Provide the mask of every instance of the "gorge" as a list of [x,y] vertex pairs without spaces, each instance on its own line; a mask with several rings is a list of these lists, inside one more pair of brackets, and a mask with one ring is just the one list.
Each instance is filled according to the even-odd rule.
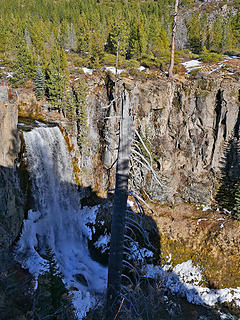
[[[130,102],[135,118],[135,127],[137,132],[133,146],[132,168],[130,174],[130,188],[153,210],[147,213],[154,220],[160,235],[161,258],[163,265],[171,255],[172,268],[184,262],[191,260],[203,269],[205,285],[211,289],[233,288],[232,291],[240,287],[240,279],[238,267],[240,258],[238,253],[239,239],[239,223],[233,220],[224,202],[219,212],[220,206],[216,199],[217,192],[221,189],[220,198],[229,198],[229,193],[224,184],[226,180],[236,182],[240,175],[238,142],[239,138],[239,97],[240,87],[238,78],[226,76],[215,77],[210,75],[201,74],[194,78],[183,81],[176,80],[171,82],[161,79],[137,79],[122,78],[119,82],[119,91],[128,90],[130,97]],[[113,104],[114,76],[109,74],[101,78],[94,74],[90,76],[83,76],[87,86],[85,135],[79,144],[78,135],[81,128],[45,103],[38,102],[31,90],[20,90],[14,101],[1,104],[1,125],[0,129],[2,149],[1,162],[2,191],[0,200],[3,218],[1,232],[1,255],[10,257],[13,246],[15,251],[17,246],[17,260],[32,273],[36,274],[41,266],[44,248],[52,247],[66,282],[87,296],[86,283],[90,292],[101,292],[106,280],[106,268],[93,261],[87,249],[89,233],[94,235],[97,231],[89,227],[87,223],[93,223],[98,210],[98,206],[107,201],[107,188],[113,189],[115,169],[109,169],[116,159],[119,106]],[[234,303],[239,299],[235,297],[232,302],[225,301],[225,309],[239,316],[238,309]],[[211,204],[207,211],[202,210],[206,204]],[[19,117],[19,128],[17,133],[17,113]],[[105,221],[104,228],[109,229]]]

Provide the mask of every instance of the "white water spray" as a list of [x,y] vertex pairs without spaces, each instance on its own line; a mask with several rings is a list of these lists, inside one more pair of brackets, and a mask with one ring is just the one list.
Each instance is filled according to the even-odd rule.
[[38,127],[29,132],[24,132],[24,139],[25,141],[35,207],[29,211],[27,220],[25,220],[21,238],[18,244],[17,253],[17,258],[19,262],[33,274],[37,277],[41,271],[44,260],[41,255],[46,247],[50,247],[55,254],[60,270],[63,273],[65,282],[68,287],[73,286],[79,290],[74,292],[75,296],[74,303],[80,320],[94,301],[94,295],[99,292],[103,291],[106,286],[107,270],[99,264],[93,261],[89,255],[87,242],[89,237],[91,237],[91,230],[85,225],[90,221],[94,222],[96,214],[97,207],[89,208],[88,207],[80,208],[80,198],[75,185],[73,177],[73,173],[70,156],[63,137],[58,127]]

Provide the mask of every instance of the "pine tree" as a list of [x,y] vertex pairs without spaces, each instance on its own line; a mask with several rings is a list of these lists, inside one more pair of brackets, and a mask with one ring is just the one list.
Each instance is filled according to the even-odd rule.
[[47,248],[45,258],[47,261],[44,266],[45,270],[38,278],[38,287],[36,293],[35,292],[33,311],[34,315],[34,319],[39,320],[45,317],[49,317],[49,319],[67,319],[71,320],[76,319],[75,318],[70,298],[68,296],[68,292],[63,282],[63,276],[59,270],[53,251],[49,248]]
[[238,181],[236,185],[235,198],[235,204],[234,208],[235,214],[235,218],[240,221],[240,181]]
[[102,36],[102,31],[99,29],[92,32],[90,33],[89,40],[89,50],[90,66],[95,69],[99,70],[103,62],[104,52],[104,40]]
[[129,37],[129,46],[127,56],[129,58],[134,58],[138,59],[142,57],[146,51],[147,45],[147,38],[143,22],[141,18],[140,9],[138,12],[139,15],[134,17],[131,23],[131,27]]
[[49,100],[52,104],[57,106],[60,109],[64,108],[63,107],[64,96],[69,87],[69,75],[66,56],[64,50],[59,48],[58,46],[54,46],[51,51],[51,55],[50,60],[46,69],[46,94]]
[[110,30],[110,34],[109,32],[106,48],[109,52],[116,55],[116,56],[123,55],[121,56],[126,56],[126,49],[127,49],[129,33],[126,21],[126,19],[122,14],[120,10],[119,11],[116,18],[111,23]]
[[22,38],[17,39],[17,36],[15,39],[16,42],[12,58],[12,70],[14,74],[13,79],[12,77],[11,81],[14,86],[25,86],[26,82],[33,77],[33,70],[34,66],[33,62],[33,58],[24,41]]
[[222,52],[223,38],[223,30],[224,26],[222,17],[218,15],[214,22],[211,32],[210,43],[210,50],[217,52]]
[[37,100],[41,100],[44,96],[45,92],[45,79],[44,75],[42,71],[42,68],[38,65],[35,72],[34,83],[34,89]]
[[200,16],[199,12],[197,12],[193,14],[191,18],[187,23],[188,29],[188,35],[191,48],[194,51],[192,52],[198,53],[200,52],[202,47],[201,38],[201,27]]

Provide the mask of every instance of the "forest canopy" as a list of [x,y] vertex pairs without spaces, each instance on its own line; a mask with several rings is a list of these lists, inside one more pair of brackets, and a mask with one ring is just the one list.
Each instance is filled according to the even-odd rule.
[[[169,60],[174,0],[141,1],[137,0],[34,0],[1,0],[0,23],[0,61],[8,70],[14,72],[11,81],[13,86],[25,86],[28,80],[35,81],[39,100],[44,92],[51,101],[55,102],[59,100],[61,93],[68,86],[69,70],[69,64],[79,67],[83,66],[100,70],[103,65],[114,65],[117,52],[119,56],[119,65],[125,68],[136,68],[141,64],[148,67],[164,68]],[[186,26],[188,43],[187,48],[196,55],[208,51],[220,54],[239,51],[240,43],[240,13],[238,1],[232,1],[233,4],[225,15],[217,10],[214,19],[210,19],[207,11],[201,12],[195,5],[202,1],[190,0],[181,0],[180,5],[180,16],[184,18]],[[59,88],[54,87],[59,83]],[[47,91],[42,87],[47,86]]]

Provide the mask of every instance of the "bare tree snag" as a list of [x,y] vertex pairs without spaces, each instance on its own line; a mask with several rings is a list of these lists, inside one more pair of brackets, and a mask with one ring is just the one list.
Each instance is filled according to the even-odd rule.
[[133,122],[132,118],[129,114],[129,94],[125,89],[122,98],[120,128],[119,138],[116,180],[115,193],[112,217],[110,252],[108,268],[108,282],[107,295],[106,320],[113,320],[119,309],[121,302],[121,298],[120,294],[121,284],[122,267],[125,223],[125,214],[127,205],[128,191],[128,177],[130,162],[131,143],[133,134]]
[[171,53],[170,64],[169,68],[168,73],[169,78],[172,79],[173,77],[174,58],[175,48],[175,40],[177,25],[177,16],[178,10],[179,0],[175,0],[174,18],[173,19],[172,37],[171,46]]

